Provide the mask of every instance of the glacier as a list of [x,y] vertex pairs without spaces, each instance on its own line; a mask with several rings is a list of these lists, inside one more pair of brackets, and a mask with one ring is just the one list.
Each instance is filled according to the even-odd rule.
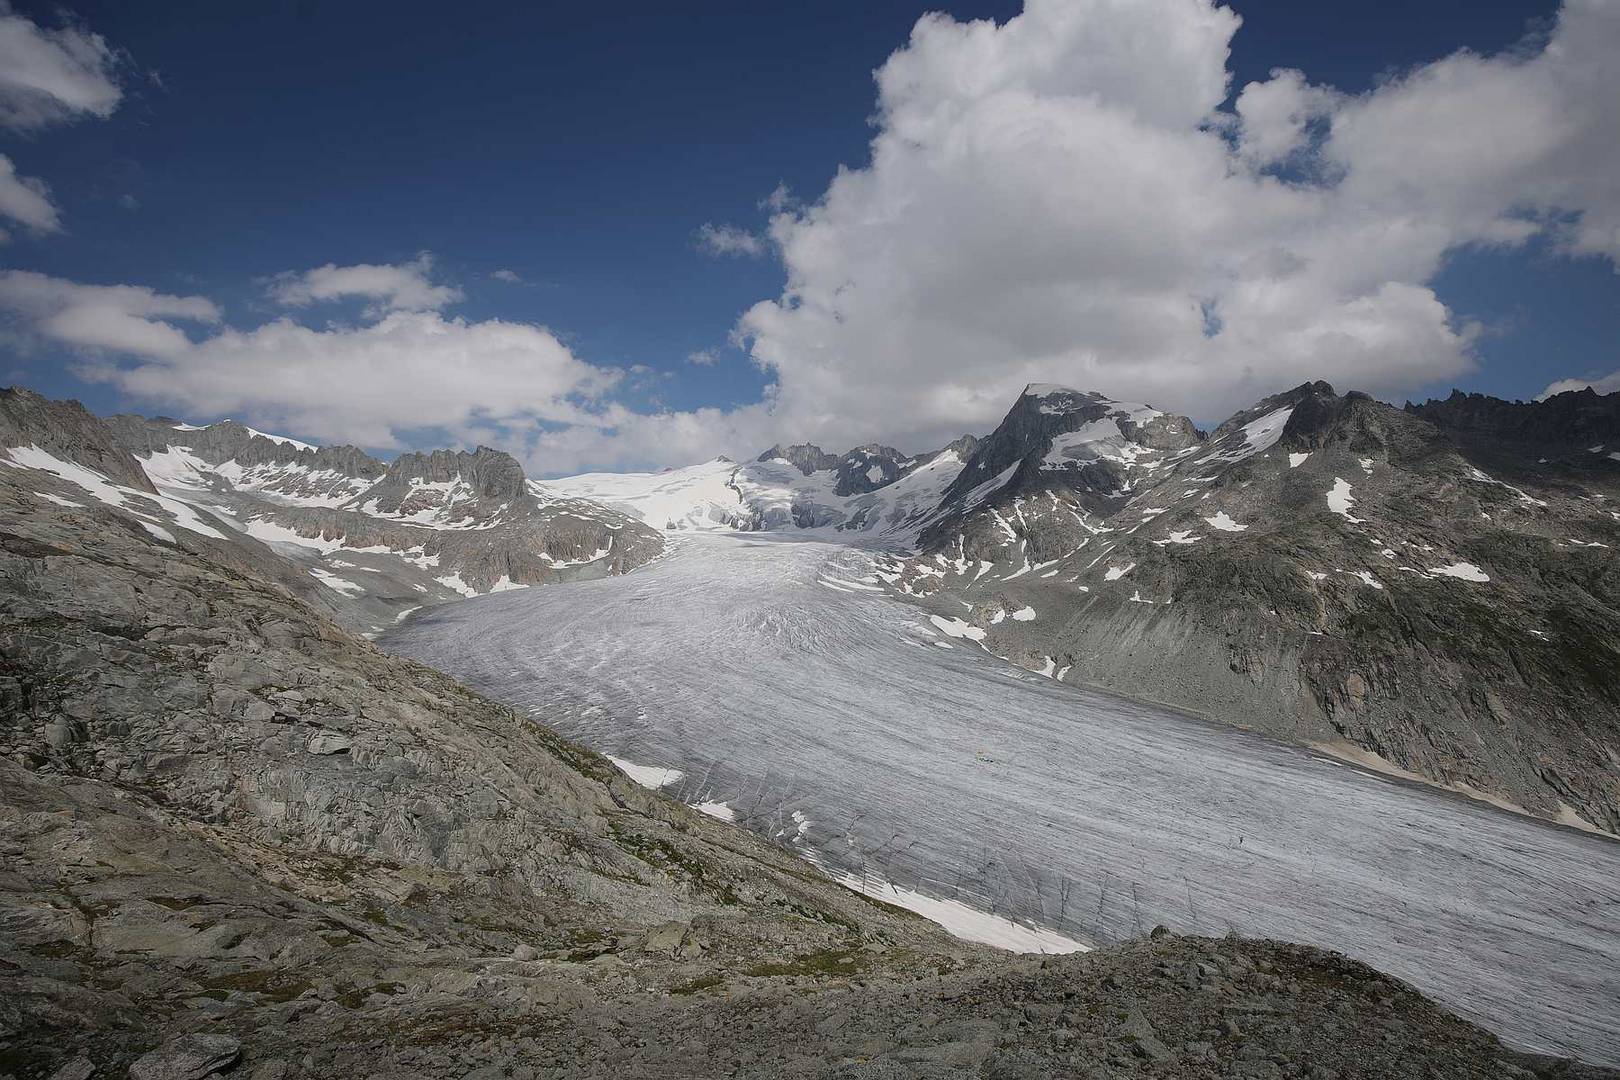
[[1369,961],[1526,1048],[1620,1062],[1620,845],[1173,711],[1074,687],[1011,666],[873,587],[875,550],[788,533],[675,533],[669,556],[626,577],[493,594],[420,612],[378,642],[437,667],[594,748],[670,777],[663,790],[788,845],[842,880],[868,881],[1087,942],[1139,935],[1159,923],[1185,933],[1261,935],[1320,944]]

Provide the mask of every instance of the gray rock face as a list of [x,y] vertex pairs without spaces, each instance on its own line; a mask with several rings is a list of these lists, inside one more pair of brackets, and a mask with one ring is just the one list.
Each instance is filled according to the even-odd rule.
[[146,492],[156,491],[127,448],[118,443],[103,424],[76,401],[52,401],[28,390],[19,388],[0,388],[0,447],[38,446],[64,459],[80,463],[117,483]]
[[137,1059],[129,1069],[130,1080],[202,1080],[228,1067],[239,1058],[241,1050],[241,1042],[232,1036],[188,1033]]
[[504,452],[481,446],[474,453],[440,450],[428,454],[418,453],[403,454],[391,464],[382,478],[357,499],[361,504],[375,506],[375,512],[387,515],[407,516],[421,511],[440,508],[442,501],[424,497],[424,490],[436,493],[436,487],[461,485],[469,496],[464,506],[465,521],[478,521],[527,494],[523,470],[516,460]]
[[[1076,424],[1028,393],[976,457],[975,478],[1016,466],[1008,481],[977,504],[954,512],[925,533],[923,555],[892,566],[894,586],[952,617],[964,614],[987,631],[984,647],[1049,674],[1179,706],[1300,741],[1376,754],[1399,769],[1470,792],[1484,792],[1550,818],[1585,822],[1620,834],[1620,610],[1620,461],[1584,447],[1547,460],[1521,442],[1459,441],[1424,415],[1450,416],[1465,428],[1503,410],[1475,402],[1406,412],[1314,382],[1268,399],[1228,420],[1202,442],[1172,422],[1157,454],[1136,448],[1076,477],[1050,467],[1053,446]],[[1058,403],[1085,418],[1094,411],[1081,394]],[[1610,407],[1553,402],[1549,416],[1579,406],[1592,416]],[[1542,432],[1557,423],[1524,419],[1519,429]],[[1040,616],[1027,622],[1008,617],[1026,607]],[[966,470],[952,497],[973,486]]]
[[96,1067],[90,1059],[81,1055],[69,1061],[51,1074],[50,1080],[89,1080],[96,1073]]

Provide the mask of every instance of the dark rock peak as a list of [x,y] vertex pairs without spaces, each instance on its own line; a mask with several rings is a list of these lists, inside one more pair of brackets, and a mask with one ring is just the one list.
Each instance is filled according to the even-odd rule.
[[845,459],[879,459],[888,461],[898,464],[907,460],[907,456],[895,448],[874,443],[870,443],[853,448],[845,455]]
[[481,445],[472,452],[445,450],[402,454],[388,466],[386,474],[377,487],[405,485],[414,479],[429,483],[445,483],[462,480],[469,484],[480,497],[502,500],[511,500],[524,495],[526,479],[520,464],[508,453]]
[[1210,435],[1211,440],[1218,440],[1264,416],[1283,408],[1292,408],[1297,415],[1303,409],[1307,416],[1319,416],[1331,411],[1342,400],[1330,383],[1323,381],[1306,382],[1291,389],[1265,397],[1254,404],[1236,413],[1220,424]]
[[2,388],[0,392],[0,444],[6,448],[34,445],[56,457],[98,472],[117,483],[145,492],[155,493],[155,489],[145,472],[129,451],[111,436],[101,421],[75,400],[53,401],[24,388]]
[[1594,446],[1620,442],[1620,392],[1601,394],[1588,387],[1531,402],[1509,401],[1482,394],[1454,390],[1445,400],[1431,400],[1419,405],[1407,404],[1406,412],[1437,426],[1465,442],[1487,441],[1511,443],[1550,451],[1584,451]]
[[757,460],[763,462],[779,459],[788,461],[806,476],[818,471],[837,469],[841,463],[841,459],[824,451],[820,447],[806,443],[784,447],[780,443],[761,454]]
[[1280,449],[1308,452],[1340,444],[1358,452],[1378,452],[1393,460],[1415,460],[1452,448],[1448,439],[1430,425],[1415,422],[1413,417],[1362,392],[1349,391],[1340,396],[1328,382],[1313,381],[1265,398],[1222,423],[1210,436],[1212,446],[1245,438],[1242,428],[1285,407],[1291,411],[1276,444]]
[[1036,400],[1053,408],[1080,407],[1090,404],[1110,400],[1097,391],[1083,391],[1055,384],[1032,383],[1026,385],[1020,396],[1021,400],[1027,398]]
[[[976,487],[1017,464],[1021,466],[1004,490],[1025,490],[1043,483],[1041,462],[1057,436],[1078,430],[1090,423],[1110,417],[1116,418],[1124,435],[1159,449],[1175,449],[1198,442],[1199,434],[1188,418],[1154,412],[1145,414],[1140,406],[1119,402],[1096,392],[1085,392],[1048,384],[1029,384],[995,431],[983,440],[973,440],[972,454],[944,497],[948,503],[961,501]],[[1075,469],[1064,472],[1063,483],[1112,490],[1115,478],[1110,470]]]

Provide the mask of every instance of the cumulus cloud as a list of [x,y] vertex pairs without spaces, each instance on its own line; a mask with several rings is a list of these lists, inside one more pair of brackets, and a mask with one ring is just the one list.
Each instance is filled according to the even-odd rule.
[[1603,134],[1620,102],[1620,6],[1606,0],[1570,0],[1543,47],[1488,58],[1463,51],[1358,95],[1345,95],[1288,69],[1242,89],[1229,113],[1227,57],[1238,16],[1205,0],[1029,0],[1023,14],[1001,25],[928,15],[877,74],[878,104],[869,165],[841,171],[816,202],[776,213],[770,227],[789,276],[783,296],[751,308],[738,324],[756,362],[775,375],[781,436],[841,443],[882,436],[916,448],[995,423],[1025,381],[1061,381],[1212,418],[1311,377],[1389,395],[1468,371],[1476,329],[1457,320],[1429,287],[1447,252],[1471,245],[1517,245],[1542,232],[1571,252],[1620,258],[1620,141]]
[[491,272],[490,277],[496,280],[511,284],[518,284],[523,281],[522,277],[515,271],[503,268]]
[[1600,395],[1620,392],[1620,369],[1607,375],[1585,378],[1569,378],[1553,382],[1537,396],[1537,400],[1542,400],[1558,394],[1590,388]]
[[118,59],[102,37],[71,24],[53,29],[43,28],[13,10],[10,2],[0,0],[0,126],[24,133],[86,116],[107,117],[117,108],[122,95],[117,76]]
[[706,223],[695,232],[695,243],[699,250],[710,255],[720,257],[760,257],[767,252],[767,244],[763,238],[745,229],[731,225]]
[[617,381],[618,373],[585,364],[546,328],[497,320],[474,322],[430,312],[396,311],[368,325],[314,330],[285,318],[245,331],[227,329],[194,345],[131,367],[108,365],[93,374],[143,400],[176,402],[199,416],[247,415],[320,440],[384,447],[404,446],[412,429],[443,428],[455,436],[475,427],[529,427],[544,423],[575,424],[592,422],[592,412],[576,398],[599,395]]
[[207,298],[166,295],[142,286],[108,286],[80,284],[28,271],[4,271],[0,273],[0,310],[9,314],[21,330],[73,347],[142,356],[167,356],[191,347],[186,332],[174,322],[208,325],[219,322],[220,310]]
[[430,253],[424,252],[409,262],[397,264],[360,264],[341,267],[331,263],[302,272],[284,272],[270,279],[268,293],[276,302],[291,308],[350,298],[361,298],[374,301],[368,310],[375,314],[391,311],[425,311],[436,310],[460,301],[464,295],[459,288],[434,283],[431,279],[433,260]]
[[1307,124],[1328,116],[1340,97],[1328,88],[1310,86],[1301,72],[1291,69],[1274,69],[1268,81],[1247,84],[1235,102],[1240,134],[1239,151],[1250,163],[1263,166],[1284,162],[1307,144]]
[[[0,311],[8,312],[20,332],[82,352],[81,374],[88,379],[113,384],[136,399],[206,417],[231,414],[322,440],[385,447],[405,445],[413,429],[442,428],[456,435],[502,428],[519,436],[544,425],[597,424],[597,399],[623,377],[618,371],[583,363],[545,327],[494,320],[471,322],[426,311],[392,311],[361,325],[312,329],[284,317],[248,330],[219,327],[220,311],[206,298],[163,295],[141,287],[85,285],[34,273],[13,271],[0,274]],[[204,333],[193,338],[178,323],[204,324]]]
[[10,158],[0,153],[0,214],[39,233],[55,232],[60,228],[58,211],[51,199],[48,186],[42,181],[18,175]]
[[712,366],[719,361],[719,353],[713,349],[700,349],[689,352],[687,359],[689,363],[699,366]]

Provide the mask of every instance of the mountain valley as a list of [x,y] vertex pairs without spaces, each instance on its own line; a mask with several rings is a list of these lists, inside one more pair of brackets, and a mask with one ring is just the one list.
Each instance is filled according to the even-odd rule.
[[[914,457],[873,443],[839,457],[802,444],[673,471],[534,480],[500,450],[413,452],[386,463],[351,447],[314,447],[238,425],[108,417],[18,390],[0,396],[0,789],[0,1072],[22,1077],[243,1076],[676,1076],[1614,1076],[1528,1051],[1620,1062],[1612,979],[1613,842],[1346,768],[1303,750],[1080,688],[1092,685],[1395,767],[1582,827],[1616,831],[1616,516],[1615,397],[1575,401],[1580,426],[1476,402],[1400,410],[1317,383],[1267,399],[1204,436],[1188,419],[1059,387],[1030,387],[995,432]],[[1084,813],[993,809],[1032,777]],[[962,844],[1011,822],[999,871]],[[1070,863],[1042,853],[1022,827],[1047,829]],[[1424,982],[1445,1007],[1360,961]],[[1257,938],[1295,936],[1357,957]],[[1541,951],[1523,975],[1496,962]],[[965,816],[927,794],[960,791]],[[1509,416],[1515,439],[1479,435]],[[1405,879],[1374,868],[1411,859]]]

